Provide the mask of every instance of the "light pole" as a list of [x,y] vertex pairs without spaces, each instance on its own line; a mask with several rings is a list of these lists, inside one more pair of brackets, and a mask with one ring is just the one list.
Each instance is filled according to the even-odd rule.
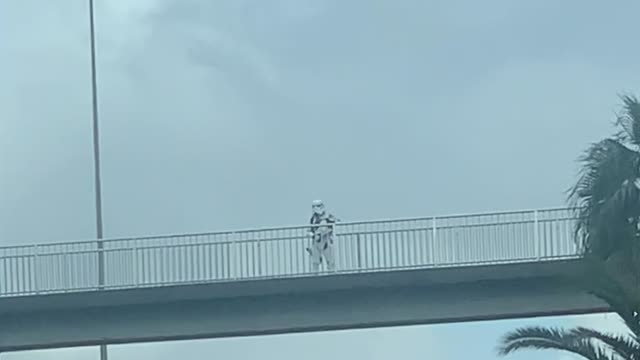
[[[90,46],[91,72],[92,98],[93,141],[94,165],[96,221],[96,228],[98,255],[98,284],[101,289],[104,287],[104,273],[103,232],[102,209],[101,185],[100,166],[98,112],[96,70],[95,30],[94,9],[94,0],[89,0]],[[106,344],[100,344],[100,360],[108,360]]]

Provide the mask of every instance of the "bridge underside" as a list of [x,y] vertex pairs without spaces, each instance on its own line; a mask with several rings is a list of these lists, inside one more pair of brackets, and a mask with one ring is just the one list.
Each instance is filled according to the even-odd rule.
[[288,279],[177,286],[169,287],[33,296],[0,299],[0,352],[48,348],[190,339],[257,335],[454,322],[540,316],[593,313],[606,311],[605,304],[575,288],[560,276],[580,271],[580,264],[575,260],[545,262],[354,274]]

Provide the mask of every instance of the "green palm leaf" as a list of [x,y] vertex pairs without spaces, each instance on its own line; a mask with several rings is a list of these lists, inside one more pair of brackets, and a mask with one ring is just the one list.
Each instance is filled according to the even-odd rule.
[[621,129],[617,136],[621,141],[632,144],[636,146],[640,146],[640,103],[636,97],[631,95],[625,95],[621,97],[623,102],[623,110],[617,117],[616,125],[618,125]]
[[559,350],[568,352],[579,355],[590,360],[618,360],[617,358],[607,353],[604,348],[588,340],[575,335],[574,332],[554,328],[534,327],[525,327],[517,329],[505,335],[501,341],[498,351],[499,355],[503,356],[518,351],[527,349],[532,350]]
[[620,357],[624,359],[636,360],[640,359],[640,345],[635,337],[612,334],[606,334],[595,330],[582,327],[577,327],[570,332],[576,337],[584,339],[594,339],[606,345],[609,349]]

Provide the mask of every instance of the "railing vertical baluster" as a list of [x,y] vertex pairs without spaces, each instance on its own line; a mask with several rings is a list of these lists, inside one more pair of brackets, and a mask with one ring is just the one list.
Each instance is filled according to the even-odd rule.
[[133,255],[132,253],[133,263],[131,267],[133,271],[133,281],[135,285],[135,287],[139,287],[140,285],[140,272],[138,269],[138,244],[136,241],[133,246]]
[[294,243],[291,239],[291,230],[283,230],[279,231],[280,235],[278,235],[278,241],[284,242],[284,255],[287,260],[283,261],[284,269],[283,269],[285,274],[290,275],[296,274],[293,268],[293,258],[295,255],[295,251],[293,247]]
[[39,246],[35,244],[33,252],[33,285],[35,294],[39,294],[39,288],[38,273],[39,275],[38,266],[38,260]]
[[25,264],[29,258],[26,254],[25,255],[21,255],[18,259],[20,260],[18,266],[18,271],[22,273],[22,280],[19,282],[18,287],[18,292],[23,292],[27,289],[28,277]]
[[[390,259],[390,263],[389,267],[394,267],[401,266],[401,250],[402,252],[401,236],[397,236],[400,235],[397,231],[392,231],[390,226],[387,225],[384,230],[383,230],[385,234],[389,234],[386,237],[387,241],[392,241],[395,245],[395,249],[393,250],[394,256]],[[391,251],[391,244],[389,247]]]
[[299,274],[303,274],[307,273],[309,269],[307,265],[308,259],[308,254],[306,250],[307,242],[305,236],[307,229],[302,228],[301,230],[300,228],[293,232],[292,236],[294,236],[296,244],[297,244],[296,248],[297,254],[296,259],[296,264]]
[[360,233],[357,233],[356,235],[357,255],[356,259],[357,265],[357,270],[360,271],[362,270],[362,262],[361,255],[362,257],[361,250],[361,242]]
[[232,255],[231,254],[231,259],[236,260],[235,265],[237,266],[232,266],[232,272],[231,279],[236,280],[238,276],[239,271],[238,271],[242,266],[242,264],[238,264],[237,261],[238,259],[241,263],[241,257],[238,256],[238,252],[237,245],[238,244],[237,239],[236,233],[233,233],[232,238],[232,242],[230,251]]
[[261,249],[262,237],[258,237],[257,240],[256,246],[257,266],[256,273],[259,278],[262,274],[262,253]]
[[198,235],[194,235],[193,239],[191,247],[192,247],[192,277],[191,281],[201,281],[201,271],[200,269],[201,263],[200,254],[201,256],[200,245],[200,240]]
[[9,279],[9,275],[7,263],[8,263],[9,256],[8,252],[3,251],[2,254],[2,266],[3,270],[2,272],[3,276],[3,280],[0,284],[0,291],[1,289],[0,295],[2,295],[10,293],[9,286],[8,288]]
[[539,215],[537,210],[534,210],[534,242],[536,245],[536,252],[537,254],[536,259],[539,261],[542,255],[542,249],[539,234]]
[[214,271],[213,269],[215,265],[214,253],[216,245],[218,239],[214,236],[210,234],[207,234],[205,243],[203,243],[203,265],[203,275],[205,280],[210,281],[215,279]]
[[432,217],[432,238],[430,242],[429,243],[429,250],[431,258],[432,258],[433,266],[437,266],[438,264],[438,260],[437,262],[435,251],[437,239],[437,224],[436,217]]

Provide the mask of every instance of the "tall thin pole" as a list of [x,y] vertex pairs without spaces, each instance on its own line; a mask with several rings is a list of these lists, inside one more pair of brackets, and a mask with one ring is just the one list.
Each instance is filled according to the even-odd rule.
[[[98,283],[100,288],[104,288],[104,255],[103,250],[104,246],[103,241],[102,200],[101,191],[100,156],[99,149],[99,132],[98,109],[97,87],[96,64],[95,29],[94,10],[94,0],[89,0],[90,43],[91,73],[92,97],[93,140],[94,163],[96,222],[96,228],[98,255]],[[106,344],[100,344],[100,360],[108,360]]]

